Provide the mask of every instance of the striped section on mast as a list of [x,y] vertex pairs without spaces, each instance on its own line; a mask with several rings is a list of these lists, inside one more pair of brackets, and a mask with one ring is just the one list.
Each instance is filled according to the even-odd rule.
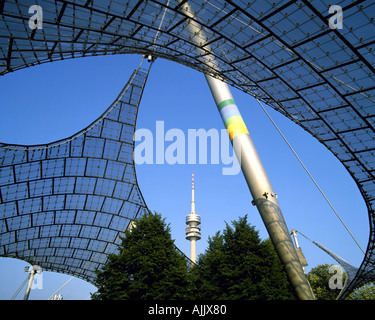
[[237,135],[245,133],[249,133],[247,128],[239,111],[238,108],[233,99],[227,99],[220,102],[217,106],[225,126],[228,131],[231,141]]

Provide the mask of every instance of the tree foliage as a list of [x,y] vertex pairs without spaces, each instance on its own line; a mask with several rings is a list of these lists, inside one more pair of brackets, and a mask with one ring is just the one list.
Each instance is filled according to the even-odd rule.
[[349,296],[348,300],[375,300],[375,287],[374,283],[369,283],[357,289],[352,293]]
[[236,221],[232,222],[233,227],[227,224],[222,233],[218,232],[208,240],[208,247],[204,254],[200,255],[196,265],[192,271],[192,275],[200,285],[196,287],[195,297],[199,299],[218,299],[229,300],[250,299],[254,300],[285,299],[294,299],[295,296],[279,259],[270,240],[261,241],[258,232],[251,226],[247,223],[247,216]]
[[204,254],[200,255],[196,265],[190,268],[184,255],[177,250],[171,237],[170,228],[160,214],[147,212],[140,218],[135,220],[135,227],[130,231],[126,231],[117,252],[109,255],[106,263],[101,270],[97,270],[96,286],[99,290],[92,297],[93,299],[112,300],[153,300],[176,299],[238,300],[243,299],[259,300],[280,299],[296,299],[282,265],[269,239],[262,241],[254,227],[247,222],[247,216],[232,222],[232,226],[227,224],[225,229],[209,238],[208,247]]
[[[311,286],[315,296],[316,300],[335,300],[340,293],[341,289],[334,289],[330,288],[330,279],[335,275],[332,273],[330,273],[330,266],[328,263],[323,265],[319,265],[312,269],[308,274],[308,280]],[[345,278],[343,277],[341,281],[342,286],[345,282]]]
[[170,234],[170,228],[160,214],[147,212],[140,218],[135,220],[135,226],[131,230],[127,230],[118,249],[118,253],[109,254],[107,261],[102,270],[97,270],[96,286],[99,290],[93,295],[92,299],[113,300],[147,300],[186,299],[188,296],[188,291],[190,287],[187,263],[185,257],[176,248]]
[[[341,282],[342,287],[345,283],[346,279],[346,274],[344,273],[341,280],[340,277],[336,277],[336,273],[330,271],[331,265],[327,264],[319,265],[311,270],[308,275],[308,279],[315,295],[316,299],[321,300],[336,300],[341,290],[341,285],[339,289],[334,289],[330,288],[330,284],[334,278],[334,284],[339,284],[336,282]],[[375,286],[373,283],[369,283],[353,291],[346,299],[351,300],[375,300]]]

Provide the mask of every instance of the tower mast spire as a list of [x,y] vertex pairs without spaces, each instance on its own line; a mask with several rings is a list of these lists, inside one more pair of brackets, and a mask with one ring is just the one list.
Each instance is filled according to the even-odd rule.
[[187,227],[185,231],[186,235],[186,239],[190,241],[191,243],[191,259],[195,264],[196,260],[196,241],[201,239],[201,219],[200,215],[197,215],[195,211],[195,192],[194,171],[192,174],[192,195],[191,208],[191,212],[190,214],[186,216],[186,221]]
[[195,196],[194,181],[194,172],[192,172],[192,194],[191,209],[191,214],[195,214]]

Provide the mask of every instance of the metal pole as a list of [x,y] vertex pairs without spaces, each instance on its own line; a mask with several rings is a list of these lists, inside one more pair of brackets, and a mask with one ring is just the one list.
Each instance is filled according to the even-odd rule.
[[297,237],[297,230],[293,229],[294,230],[291,230],[290,234],[293,235],[294,240],[297,253],[299,255],[299,259],[301,264],[303,268],[304,273],[306,274],[305,266],[307,266],[308,265],[305,257],[303,253],[301,247],[300,249],[299,243]]
[[299,245],[297,237],[297,230],[293,229],[290,234],[292,234],[294,239],[296,248],[299,248]]
[[24,299],[24,300],[28,300],[30,292],[31,286],[33,282],[35,273],[36,273],[36,269],[32,266],[31,266],[29,271],[30,275],[27,287],[25,292]]
[[[291,238],[274,191],[254,145],[248,131],[227,84],[205,73],[206,79],[225,126],[228,131],[232,144],[253,199],[252,203],[256,206],[259,212],[273,244],[299,299],[304,300],[313,300],[314,296],[306,277]],[[188,2],[178,1],[183,4],[180,10],[191,19],[188,23],[188,28],[192,36],[191,39],[198,47],[212,52],[208,46],[202,46],[206,38],[200,25],[194,21],[195,15]],[[218,70],[214,55],[210,55],[209,59],[211,66]],[[205,51],[202,49],[198,49],[198,51]]]

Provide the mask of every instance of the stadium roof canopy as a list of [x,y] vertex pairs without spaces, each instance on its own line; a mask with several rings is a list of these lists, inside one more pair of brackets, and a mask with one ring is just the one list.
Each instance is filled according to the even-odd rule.
[[[273,1],[266,0],[250,1],[210,0],[204,1],[188,0],[195,14],[195,20],[201,27],[206,37],[197,42],[189,32],[186,0],[144,1],[74,0],[16,1],[0,2],[0,75],[6,73],[48,62],[65,59],[89,56],[134,53],[149,54],[175,61],[222,79],[231,85],[259,99],[284,115],[310,133],[330,150],[343,164],[355,181],[367,205],[370,224],[370,238],[364,259],[355,277],[347,288],[347,292],[375,278],[374,202],[375,198],[374,166],[375,138],[374,130],[375,108],[374,104],[375,90],[375,27],[374,23],[375,3],[370,0],[354,1],[350,0],[336,1],[343,13],[343,30],[340,26],[339,11],[330,14],[328,1],[291,0]],[[16,224],[24,218],[18,202],[18,209],[3,209],[10,204],[3,196],[0,206],[7,216],[13,211],[15,217],[2,218],[2,233],[9,234],[10,229],[17,236],[20,232]],[[35,10],[28,11],[31,5],[38,5],[42,10],[42,25],[37,28],[33,25]],[[2,194],[13,183],[18,189],[22,182],[0,178]],[[218,62],[215,68],[210,62],[212,53]],[[35,228],[36,221],[32,220],[28,223],[30,229]],[[28,165],[32,166],[34,162],[29,156]],[[36,234],[27,239],[39,239]],[[53,216],[57,218],[57,208]]]
[[104,264],[108,254],[115,251],[131,221],[136,217],[143,214],[147,207],[138,186],[133,159],[134,142],[133,137],[139,104],[147,75],[147,70],[138,69],[134,73],[115,101],[99,118],[86,128],[66,139],[43,145],[27,146],[0,144],[0,255],[22,259],[33,265],[38,265],[45,269],[75,275],[92,283],[95,278],[95,270]]

